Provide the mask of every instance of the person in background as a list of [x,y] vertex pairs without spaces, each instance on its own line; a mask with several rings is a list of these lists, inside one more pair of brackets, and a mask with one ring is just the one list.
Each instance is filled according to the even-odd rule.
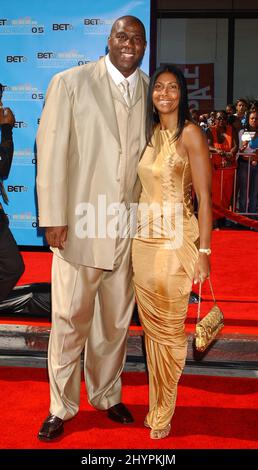
[[250,111],[247,115],[247,125],[239,134],[239,154],[238,162],[237,177],[239,192],[239,212],[244,213],[250,213],[252,218],[257,218],[258,204],[258,111]]
[[[127,334],[135,302],[132,284],[131,249],[130,228],[129,224],[131,205],[139,201],[140,185],[137,175],[137,166],[145,141],[145,114],[148,78],[139,68],[147,45],[144,24],[135,16],[124,16],[114,22],[108,42],[109,53],[98,61],[62,72],[54,76],[48,89],[37,137],[38,164],[37,185],[40,226],[46,228],[46,239],[54,252],[52,270],[52,324],[48,354],[48,366],[50,382],[50,413],[44,422],[38,434],[39,439],[49,441],[63,434],[65,421],[74,417],[79,410],[81,379],[81,352],[85,350],[85,377],[89,402],[98,410],[106,410],[108,418],[121,424],[133,423],[133,417],[121,400],[121,377],[126,355]],[[123,209],[124,234],[116,224],[116,208]]]
[[228,115],[232,115],[236,113],[236,109],[234,105],[230,103],[228,105],[227,103],[226,110],[226,114]]
[[[132,251],[135,291],[140,318],[144,332],[149,378],[149,410],[144,423],[150,430],[150,439],[163,439],[170,433],[171,423],[175,408],[178,384],[185,362],[187,350],[187,342],[184,326],[193,279],[195,283],[204,281],[210,274],[210,260],[209,262],[212,224],[211,197],[211,170],[208,145],[206,137],[198,125],[192,122],[188,107],[186,81],[180,69],[172,65],[163,65],[152,76],[149,89],[147,111],[147,140],[148,144],[138,167],[139,176],[143,187],[138,210],[138,225]],[[192,184],[198,199],[198,222],[194,214],[192,199]]]
[[[8,295],[23,273],[25,268],[23,260],[13,236],[9,228],[9,222],[8,217],[5,212],[2,204],[0,201],[0,302],[6,299]],[[10,108],[4,108],[2,101],[3,87],[0,83],[0,130],[1,134],[0,149],[0,194],[3,199],[3,203],[8,204],[8,198],[4,188],[3,181],[4,178],[8,177],[12,161],[14,148],[13,144],[12,129],[15,122],[15,118]]]
[[206,132],[208,128],[208,124],[207,120],[208,118],[208,114],[204,113],[206,114],[201,114],[199,117],[199,125],[204,132],[206,133]]
[[[215,125],[209,128],[206,135],[207,135],[209,147],[211,153],[212,165],[212,202],[228,210],[232,201],[236,163],[236,155],[238,148],[238,138],[235,130],[232,126],[227,124],[227,116],[225,111],[221,110],[216,113],[215,120]],[[219,219],[217,217],[214,221],[214,228],[219,228],[222,222],[223,218]]]
[[247,122],[246,118],[246,114],[248,109],[248,101],[243,98],[241,98],[236,101],[235,109],[236,107],[236,113],[234,114],[235,118],[235,119],[232,124],[234,125],[232,126],[236,129],[237,133],[243,128],[245,127]]
[[235,112],[236,114],[236,109],[234,105],[232,104],[227,104],[226,109],[227,119],[227,123],[231,125],[232,125],[236,119]]
[[215,121],[216,111],[211,111],[207,120],[208,126],[210,127],[215,125]]
[[190,114],[193,121],[194,122],[197,124],[199,124],[199,113],[197,109],[191,108],[190,110]]
[[[249,104],[249,113],[252,112],[258,112],[258,101],[256,100],[252,100]],[[248,123],[248,120],[247,121]]]

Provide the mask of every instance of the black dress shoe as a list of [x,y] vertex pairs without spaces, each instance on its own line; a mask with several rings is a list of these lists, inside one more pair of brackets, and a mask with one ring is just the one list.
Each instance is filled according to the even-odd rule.
[[54,415],[50,414],[46,419],[43,424],[38,434],[38,438],[41,440],[45,441],[49,441],[58,437],[63,433],[64,429],[63,420]]
[[123,403],[118,403],[107,410],[107,417],[113,421],[118,422],[124,424],[126,424],[134,422],[134,421],[133,417],[129,411]]

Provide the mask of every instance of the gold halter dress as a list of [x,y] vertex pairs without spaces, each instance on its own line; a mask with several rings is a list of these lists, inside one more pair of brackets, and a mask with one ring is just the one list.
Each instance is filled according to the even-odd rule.
[[149,377],[149,411],[145,421],[146,425],[155,430],[163,429],[169,425],[175,409],[177,385],[185,363],[187,348],[187,343],[184,325],[192,283],[195,263],[198,257],[199,235],[198,222],[193,212],[192,199],[192,181],[189,161],[187,157],[180,156],[177,152],[172,133],[168,130],[161,131],[157,126],[152,141],[153,146],[148,146],[139,164],[138,173],[143,187],[138,210],[137,232],[133,242],[132,254],[136,297],[140,320],[144,331]]

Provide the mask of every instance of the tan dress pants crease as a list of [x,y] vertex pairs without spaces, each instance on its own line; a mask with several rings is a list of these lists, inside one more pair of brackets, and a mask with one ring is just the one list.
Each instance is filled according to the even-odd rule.
[[89,402],[98,409],[107,409],[121,401],[121,381],[120,376],[125,362],[127,335],[134,305],[134,297],[131,279],[131,241],[128,237],[117,241],[115,264],[114,269],[110,271],[72,264],[54,255],[52,267],[52,327],[50,336],[48,356],[48,364],[50,383],[50,395],[51,399],[50,412],[64,420],[70,419],[78,412],[80,400],[81,366],[81,353],[85,347],[84,370]]

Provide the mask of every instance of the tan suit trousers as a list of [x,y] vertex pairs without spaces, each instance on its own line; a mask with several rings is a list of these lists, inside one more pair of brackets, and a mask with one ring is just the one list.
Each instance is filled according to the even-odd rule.
[[134,297],[132,285],[131,250],[131,241],[128,237],[117,241],[114,270],[110,271],[103,270],[70,263],[54,254],[52,268],[52,327],[50,337],[48,355],[48,364],[50,383],[50,412],[62,419],[66,420],[71,418],[78,412],[80,399],[81,367],[81,353],[85,347],[84,368],[85,378],[89,402],[98,409],[107,409],[121,401],[121,381],[120,376],[125,362],[127,335],[134,305]]

